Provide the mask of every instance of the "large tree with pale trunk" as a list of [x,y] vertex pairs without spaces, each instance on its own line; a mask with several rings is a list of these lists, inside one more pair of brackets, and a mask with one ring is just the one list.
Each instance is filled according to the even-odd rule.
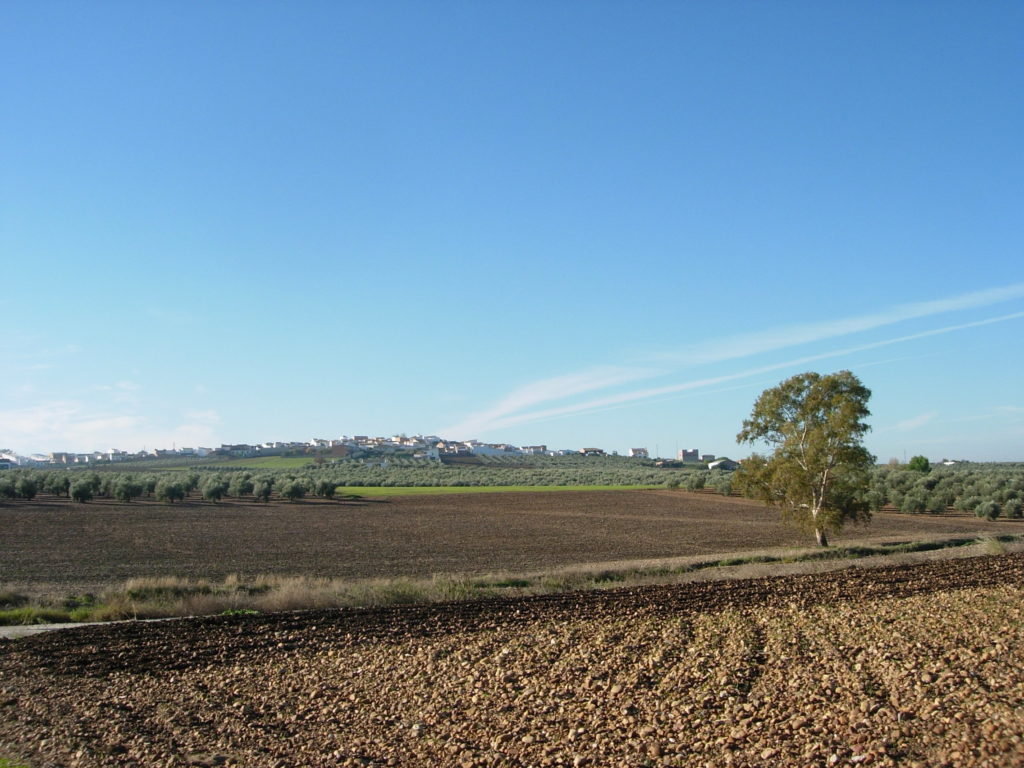
[[861,442],[870,428],[864,420],[871,414],[866,405],[871,393],[851,371],[841,371],[827,376],[811,372],[795,375],[761,394],[736,439],[741,443],[766,443],[774,449],[769,456],[752,455],[736,473],[736,483],[743,493],[780,509],[785,518],[814,533],[819,545],[828,546],[828,533],[838,532],[846,522],[860,522],[871,518],[865,496],[874,459]]

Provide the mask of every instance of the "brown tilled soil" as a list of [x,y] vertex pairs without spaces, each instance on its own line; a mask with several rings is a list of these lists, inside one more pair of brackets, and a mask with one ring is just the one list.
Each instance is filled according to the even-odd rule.
[[[672,557],[812,544],[814,539],[781,523],[777,513],[747,500],[665,491],[522,493],[397,497],[387,500],[258,504],[230,501],[217,504],[197,501],[171,505],[156,502],[75,504],[55,497],[0,504],[0,582],[17,588],[27,584],[51,584],[56,591],[96,591],[133,577],[169,576],[220,579],[228,575],[297,575],[346,579],[537,571],[584,563]],[[852,527],[834,541],[916,539],[949,536],[1024,532],[1020,521],[991,523],[966,516],[914,516],[882,513],[865,528]]]
[[1024,766],[1024,554],[906,566],[767,579],[569,594],[473,603],[203,619],[86,627],[0,643],[0,754],[46,766],[442,766],[694,766],[831,765]]

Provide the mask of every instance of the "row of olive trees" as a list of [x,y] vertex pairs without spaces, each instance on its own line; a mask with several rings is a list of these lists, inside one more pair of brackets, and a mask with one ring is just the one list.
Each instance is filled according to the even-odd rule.
[[1018,519],[1024,516],[1024,465],[980,465],[974,464],[932,468],[918,464],[917,470],[902,466],[879,467],[874,470],[866,497],[872,508],[877,510],[888,503],[905,512],[941,514],[950,507],[991,519],[1001,516]]
[[689,471],[684,476],[668,481],[667,486],[675,488],[681,488],[691,491],[698,491],[710,489],[724,496],[732,495],[734,472],[716,469],[708,470]]
[[489,486],[647,485],[654,486],[665,485],[673,479],[680,480],[689,472],[682,470],[668,470],[624,460],[620,462],[598,459],[590,459],[584,461],[551,463],[539,461],[536,466],[499,466],[492,463],[476,466],[435,464],[414,466],[378,466],[356,462],[342,462],[323,470],[336,479],[340,486]]
[[[266,502],[273,496],[294,501],[309,496],[330,499],[346,487],[363,486],[393,487],[406,486],[452,487],[490,485],[615,485],[624,484],[677,487],[689,490],[711,489],[728,496],[734,489],[734,473],[718,471],[674,471],[627,464],[602,469],[601,462],[582,460],[571,466],[494,469],[439,465],[428,467],[385,468],[353,462],[301,470],[194,470],[154,473],[78,470],[7,470],[0,474],[0,499],[33,499],[40,493],[64,496],[80,503],[103,497],[129,503],[142,497],[172,503],[194,497],[216,502],[223,498],[250,499]],[[963,465],[912,470],[903,465],[875,467],[866,486],[859,491],[863,503],[876,512],[888,503],[905,512],[941,514],[951,507],[987,518],[1021,518],[1024,513],[1024,465]]]
[[313,479],[288,475],[283,473],[217,472],[169,472],[157,474],[55,470],[13,470],[0,475],[0,499],[35,499],[39,493],[55,494],[83,504],[97,498],[115,499],[126,504],[143,497],[173,503],[195,496],[215,502],[227,497],[241,498],[250,497],[258,501],[268,501],[273,493],[290,500],[297,500],[311,493],[327,499],[334,496],[336,487],[329,478]]
[[273,494],[287,499],[298,499],[308,495],[331,499],[340,487],[405,487],[629,485],[701,488],[706,484],[728,494],[729,473],[662,469],[630,460],[560,458],[538,462],[539,466],[514,465],[502,468],[421,463],[415,466],[383,466],[352,461],[295,470],[193,469],[159,472],[122,472],[111,468],[100,471],[77,469],[43,470],[22,469],[6,471],[0,476],[0,498],[33,499],[37,493],[60,495],[83,503],[94,498],[115,499],[127,503],[139,498],[156,499],[172,503],[189,497],[198,497],[212,501],[227,497],[266,500]]
[[[905,465],[876,467],[870,474],[869,482],[855,493],[871,511],[878,511],[888,504],[903,512],[918,514],[944,514],[950,509],[973,513],[979,517],[994,520],[1001,516],[1012,519],[1021,519],[1024,515],[1024,464],[995,466],[975,465],[912,470]],[[707,480],[707,485],[727,495],[733,484],[731,473],[724,473],[723,477]],[[686,484],[688,488],[701,487],[702,475],[710,476],[715,473],[694,473]]]

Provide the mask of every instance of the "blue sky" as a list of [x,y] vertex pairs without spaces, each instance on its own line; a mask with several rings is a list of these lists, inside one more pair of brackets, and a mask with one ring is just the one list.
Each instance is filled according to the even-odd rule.
[[667,456],[684,447],[739,457],[735,435],[760,391],[799,371],[852,369],[873,392],[869,449],[879,456],[1024,460],[1024,101],[1024,5],[1004,3],[626,2],[248,3],[11,2],[0,8],[5,80],[0,131],[0,255],[4,279],[0,445],[22,452],[154,447],[405,432],[559,447],[647,448]]

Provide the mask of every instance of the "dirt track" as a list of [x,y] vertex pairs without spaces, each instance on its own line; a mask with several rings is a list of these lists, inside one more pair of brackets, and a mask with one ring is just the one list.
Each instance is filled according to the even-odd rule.
[[300,766],[373,765],[445,766],[610,765],[1024,765],[1024,554],[898,567],[757,580],[596,592],[466,604],[188,620],[171,623],[90,627],[0,644],[0,752],[32,760],[32,766],[170,766],[179,765]]

